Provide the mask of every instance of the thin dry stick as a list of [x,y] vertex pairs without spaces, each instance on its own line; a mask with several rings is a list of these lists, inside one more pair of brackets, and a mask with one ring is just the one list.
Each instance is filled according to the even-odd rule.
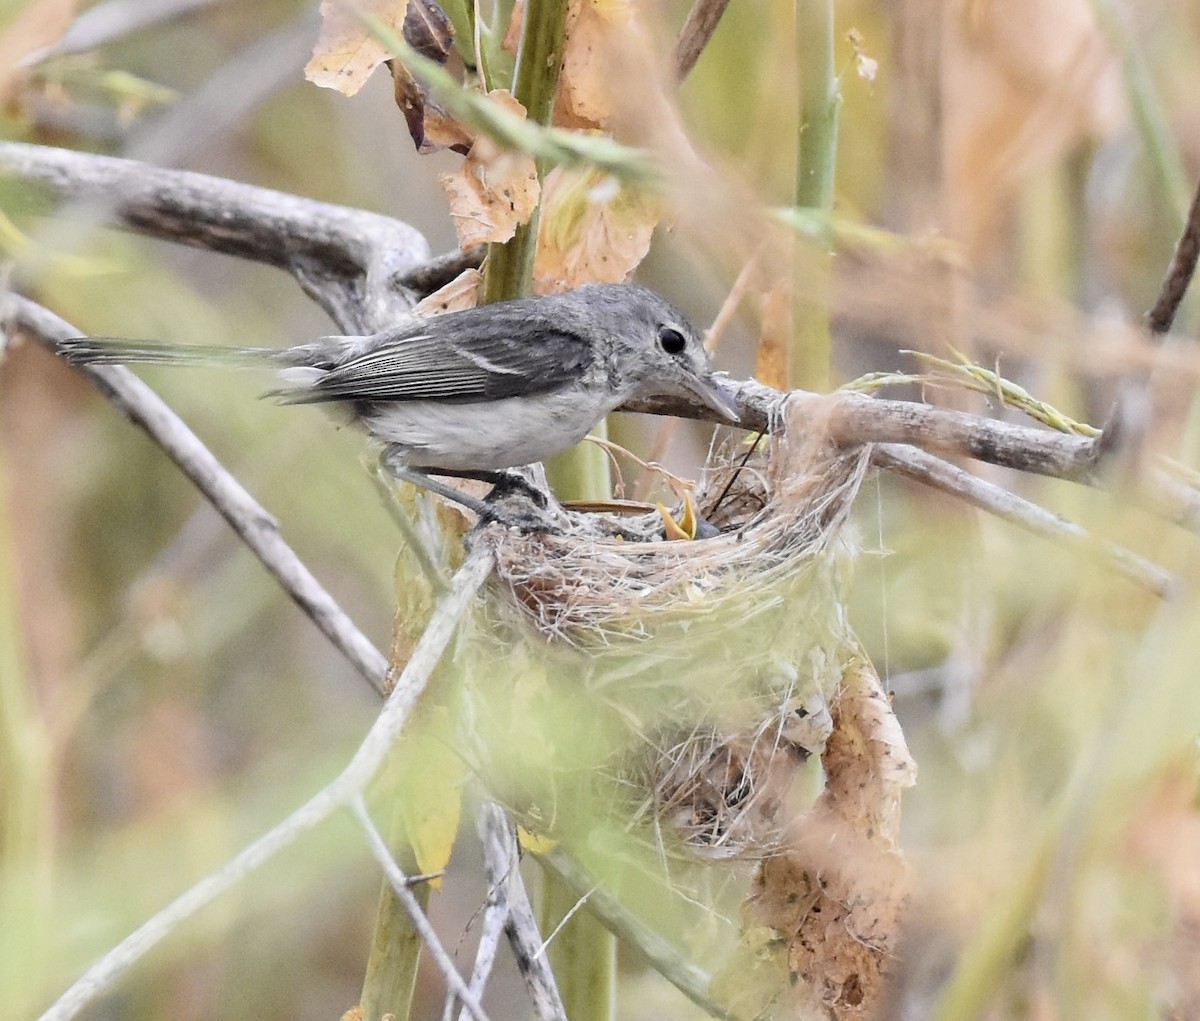
[[690,73],[701,53],[711,39],[730,0],[696,0],[679,34],[674,51],[674,65],[676,81],[681,81]]
[[[118,366],[89,366],[80,369],[127,418],[144,430],[182,470],[250,548],[282,588],[378,693],[383,694],[387,660],[355,625],[282,538],[276,520],[265,511],[153,390],[128,370]],[[5,329],[15,326],[33,336],[53,351],[57,341],[81,335],[71,325],[30,300],[11,294]]]
[[[1118,459],[1118,475],[1129,475],[1140,459],[1142,443],[1149,423],[1151,375],[1147,373],[1125,381],[1120,390],[1117,401],[1097,441],[1097,451],[1106,462]],[[1159,341],[1168,333],[1194,275],[1200,251],[1200,184],[1189,209],[1183,231],[1175,249],[1157,299],[1143,321],[1151,337]]]
[[480,828],[486,874],[489,885],[502,884],[506,887],[509,909],[506,931],[519,968],[526,982],[537,1017],[542,1021],[567,1021],[565,1010],[553,974],[545,957],[538,953],[542,941],[536,920],[520,875],[515,837],[502,809],[495,805],[485,805],[481,810]]
[[[482,997],[483,991],[494,964],[500,942],[504,934],[509,912],[508,889],[507,881],[489,881],[484,908],[479,942],[468,988],[478,997]],[[489,839],[487,805],[481,805],[476,814],[476,829],[482,843]],[[443,1014],[444,1021],[451,1021],[457,998],[451,995],[447,1000]],[[465,1009],[459,1016],[459,1021],[466,1021]]]
[[1161,336],[1170,331],[1179,307],[1192,281],[1200,253],[1200,184],[1193,198],[1183,232],[1175,248],[1167,274],[1154,305],[1145,318],[1145,323],[1152,335]]
[[1064,541],[1098,548],[1110,566],[1126,577],[1146,587],[1160,598],[1171,598],[1178,590],[1178,579],[1144,558],[1118,545],[1097,539],[1080,526],[987,481],[980,479],[961,469],[928,453],[907,446],[884,444],[875,447],[873,457],[875,463],[958,498],[1042,537],[1056,541]]
[[463,1004],[466,1011],[477,1021],[489,1021],[477,996],[462,979],[411,889],[411,881],[396,863],[385,842],[372,821],[362,797],[358,795],[351,799],[350,808],[366,834],[371,851],[380,865],[397,899],[403,907],[451,990]]
[[408,719],[469,604],[492,570],[493,560],[491,552],[481,545],[467,557],[437,608],[378,717],[344,771],[313,798],[225,864],[192,887],[93,963],[42,1016],[41,1021],[65,1021],[76,1016],[109,988],[155,946],[209,903],[266,863],[297,838],[360,795],[377,772]]

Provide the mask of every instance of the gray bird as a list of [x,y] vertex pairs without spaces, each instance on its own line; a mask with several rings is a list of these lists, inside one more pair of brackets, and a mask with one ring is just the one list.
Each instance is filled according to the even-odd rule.
[[557,295],[528,297],[428,318],[412,317],[394,328],[366,337],[326,337],[314,343],[281,349],[175,345],[104,338],[78,338],[62,342],[58,350],[74,364],[128,363],[274,365],[284,386],[269,393],[284,403],[337,403],[345,406],[384,447],[383,461],[393,473],[457,500],[459,492],[428,479],[428,473],[497,479],[497,471],[544,460],[573,446],[607,414],[629,401],[664,396],[697,399],[731,422],[739,421],[734,396],[715,378],[701,340],[684,315],[654,291],[632,284],[595,284]]

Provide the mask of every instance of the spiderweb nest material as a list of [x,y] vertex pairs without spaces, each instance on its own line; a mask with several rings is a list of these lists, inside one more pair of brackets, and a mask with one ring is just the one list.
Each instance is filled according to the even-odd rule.
[[783,401],[774,416],[769,443],[741,467],[745,448],[724,451],[708,468],[696,502],[720,534],[700,541],[624,541],[599,535],[585,523],[564,534],[524,534],[493,527],[480,534],[496,553],[496,576],[469,638],[488,675],[476,688],[472,711],[496,739],[479,756],[488,758],[498,795],[546,832],[593,824],[600,813],[584,791],[601,785],[617,795],[628,831],[646,835],[662,851],[698,858],[758,861],[756,889],[743,908],[742,970],[773,970],[767,999],[741,1005],[734,1013],[765,1017],[818,1003],[838,1016],[858,1017],[878,999],[904,893],[903,866],[895,845],[900,790],[913,783],[914,769],[888,701],[845,619],[845,589],[854,547],[845,523],[868,468],[869,450],[838,448],[823,427],[826,405]]

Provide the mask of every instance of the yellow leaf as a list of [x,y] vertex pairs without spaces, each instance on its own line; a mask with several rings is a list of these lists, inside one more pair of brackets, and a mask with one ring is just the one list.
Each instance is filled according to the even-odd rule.
[[[421,874],[441,873],[449,863],[460,821],[463,790],[467,772],[466,765],[452,744],[455,721],[446,706],[430,706],[421,713],[422,727],[408,735],[401,748],[404,781],[401,788],[401,810],[407,835]],[[441,881],[439,877],[430,881],[434,889],[441,889]]]
[[375,18],[397,36],[402,35],[408,0],[322,0],[320,11],[322,22],[317,42],[305,70],[306,79],[319,86],[334,89],[348,96],[355,95],[377,67],[392,56],[386,46],[372,34],[363,18]]
[[555,849],[558,844],[557,840],[548,836],[536,834],[522,826],[518,826],[517,835],[521,848],[534,854],[545,854]]
[[625,84],[615,65],[622,44],[635,28],[633,6],[629,0],[575,0],[568,17],[567,34],[560,83],[559,101],[555,114],[555,123],[568,127],[594,128],[607,126],[614,112],[613,90]]
[[558,293],[590,282],[623,283],[646,255],[659,214],[657,203],[645,196],[631,192],[610,176],[594,169],[556,168],[546,178],[535,263],[535,290],[539,293]]

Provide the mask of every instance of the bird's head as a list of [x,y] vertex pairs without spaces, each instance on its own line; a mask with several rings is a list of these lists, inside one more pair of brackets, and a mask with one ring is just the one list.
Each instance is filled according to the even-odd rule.
[[737,422],[739,417],[733,394],[714,376],[709,356],[697,331],[680,311],[655,292],[637,285],[592,285],[573,292],[588,303],[589,312],[599,316],[598,329],[610,344],[610,375],[626,400],[647,399],[666,396],[698,400],[730,422]]

